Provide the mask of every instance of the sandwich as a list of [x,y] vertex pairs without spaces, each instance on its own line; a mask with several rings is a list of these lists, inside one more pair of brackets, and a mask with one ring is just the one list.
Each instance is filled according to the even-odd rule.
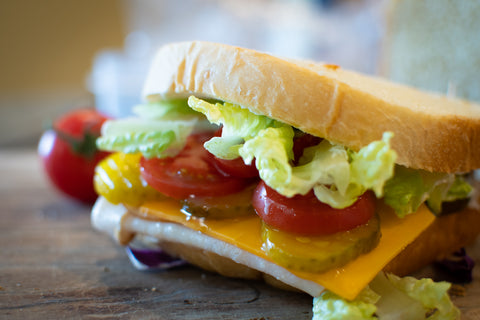
[[480,164],[480,105],[425,92],[347,70],[335,65],[282,58],[248,49],[207,42],[181,42],[160,47],[153,60],[143,91],[144,103],[134,107],[131,117],[107,121],[97,142],[98,148],[114,152],[96,167],[95,187],[99,197],[92,211],[92,223],[95,228],[111,235],[120,245],[139,244],[155,248],[205,269],[230,277],[261,279],[278,287],[302,291],[314,297],[314,319],[362,314],[365,319],[409,312],[405,317],[413,319],[412,314],[442,319],[456,319],[460,313],[448,297],[448,283],[409,277],[412,272],[450,254],[474,241],[480,230],[480,216],[477,209],[475,170]]

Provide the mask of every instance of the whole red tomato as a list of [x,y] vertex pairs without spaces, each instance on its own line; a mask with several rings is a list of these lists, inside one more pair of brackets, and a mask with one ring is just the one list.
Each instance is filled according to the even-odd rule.
[[55,187],[65,194],[75,199],[88,204],[93,203],[97,197],[93,187],[93,179],[95,166],[102,159],[110,153],[101,151],[96,148],[95,140],[100,134],[100,130],[102,125],[108,118],[93,109],[77,109],[62,116],[53,123],[53,128],[43,133],[38,146],[38,152],[42,161],[43,166],[48,176]]

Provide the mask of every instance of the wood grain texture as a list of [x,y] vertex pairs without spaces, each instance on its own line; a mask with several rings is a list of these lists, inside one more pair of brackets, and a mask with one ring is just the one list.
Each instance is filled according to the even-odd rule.
[[[106,236],[97,232],[90,226],[89,207],[77,204],[56,193],[45,180],[34,151],[30,150],[0,151],[0,319],[114,319],[311,319],[312,300],[308,295],[274,289],[261,282],[229,279],[188,266],[161,272],[143,272],[135,270],[128,260],[123,250]],[[452,297],[463,313],[462,319],[480,320],[480,268],[476,268],[473,283],[462,287],[466,295]],[[468,250],[480,264],[480,240]],[[422,271],[428,274],[429,269]]]

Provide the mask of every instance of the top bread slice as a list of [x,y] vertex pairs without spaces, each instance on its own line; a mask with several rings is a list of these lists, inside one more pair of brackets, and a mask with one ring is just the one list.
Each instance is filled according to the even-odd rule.
[[371,76],[363,75],[333,65],[285,59],[243,48],[206,42],[184,42],[167,45],[159,49],[153,61],[143,92],[145,98],[150,101],[182,97],[193,95],[206,98],[213,98],[238,104],[257,114],[265,115],[288,124],[303,131],[356,150],[381,137],[385,131],[393,132],[392,147],[398,154],[397,163],[411,168],[453,173],[467,172],[480,167],[480,105],[431,93],[422,92],[416,89]]

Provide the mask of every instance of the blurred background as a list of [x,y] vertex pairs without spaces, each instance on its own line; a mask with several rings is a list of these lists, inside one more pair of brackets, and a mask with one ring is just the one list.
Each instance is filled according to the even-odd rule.
[[382,75],[398,81],[475,100],[480,100],[480,49],[480,0],[459,2],[451,0],[398,1],[378,0],[169,0],[0,0],[0,148],[28,147],[35,146],[42,131],[53,118],[69,110],[86,106],[93,106],[114,116],[126,115],[130,107],[141,101],[140,93],[147,68],[155,49],[167,42],[187,40],[206,40],[248,47],[286,57],[324,61],[362,72]]

